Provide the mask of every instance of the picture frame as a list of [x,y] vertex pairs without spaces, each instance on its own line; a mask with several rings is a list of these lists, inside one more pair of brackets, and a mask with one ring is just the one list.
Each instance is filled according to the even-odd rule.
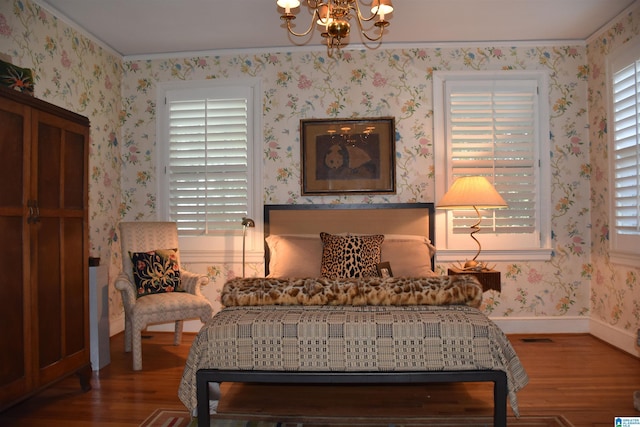
[[374,118],[332,119],[302,119],[300,125],[301,143],[302,195],[355,194],[392,194],[396,193],[395,172],[395,119],[391,117]]
[[376,265],[376,269],[379,277],[385,278],[389,278],[394,276],[393,275],[390,264],[389,262],[381,262]]

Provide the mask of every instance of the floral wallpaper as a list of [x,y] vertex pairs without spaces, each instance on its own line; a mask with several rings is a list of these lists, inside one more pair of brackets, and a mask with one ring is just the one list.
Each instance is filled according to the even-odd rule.
[[[499,263],[496,268],[503,272],[502,292],[485,293],[484,311],[495,317],[565,316],[570,317],[589,317],[590,268],[590,203],[588,192],[591,177],[590,170],[587,98],[588,67],[585,46],[499,46],[456,48],[426,48],[345,51],[336,58],[329,58],[325,51],[299,52],[279,52],[225,56],[169,58],[140,61],[125,61],[122,81],[127,117],[123,126],[123,168],[122,172],[123,206],[129,218],[144,218],[154,213],[156,184],[154,147],[156,124],[156,83],[178,80],[260,77],[264,93],[264,160],[264,201],[269,204],[348,203],[434,201],[433,116],[432,76],[435,70],[465,71],[492,70],[543,70],[549,77],[549,94],[551,117],[551,161],[553,196],[553,256],[550,262],[527,262]],[[300,195],[300,155],[299,122],[301,118],[396,116],[396,139],[397,195],[385,195],[308,197]],[[205,292],[214,301],[225,279],[236,274],[238,265],[222,265],[214,262],[206,267],[214,282]],[[263,270],[261,265],[253,267],[257,275]]]
[[592,224],[591,231],[592,248],[591,259],[591,316],[598,321],[628,332],[634,336],[640,325],[640,269],[611,264],[608,257],[610,200],[609,177],[607,83],[608,78],[606,60],[609,54],[635,37],[640,36],[640,5],[636,3],[636,7],[629,13],[621,17],[608,29],[593,39],[587,46],[587,55],[589,66],[588,104],[591,148],[591,220]]
[[[434,201],[433,119],[432,78],[434,71],[541,70],[548,74],[550,113],[553,256],[550,261],[498,263],[496,268],[502,271],[502,292],[485,292],[483,311],[495,318],[596,319],[616,330],[633,331],[640,325],[638,298],[628,298],[638,294],[637,270],[610,266],[607,259],[608,222],[606,141],[605,58],[610,49],[639,34],[640,4],[585,44],[534,44],[477,45],[438,48],[427,46],[408,49],[348,50],[332,59],[323,51],[306,51],[190,56],[142,60],[125,60],[64,23],[29,0],[0,0],[0,53],[9,54],[16,65],[34,69],[35,96],[88,116],[92,123],[90,165],[91,255],[102,257],[101,280],[109,282],[110,316],[113,321],[122,317],[121,299],[112,284],[120,264],[116,227],[118,220],[154,218],[156,209],[156,86],[159,82],[260,77],[263,91],[263,187],[265,203],[369,203]],[[299,120],[303,118],[336,118],[394,116],[396,120],[397,194],[385,196],[307,197],[300,195],[300,161]],[[242,266],[212,261],[206,264],[190,264],[189,269],[207,273],[213,281],[203,293],[219,307],[219,292],[225,280],[238,274]],[[263,265],[249,265],[249,274],[261,275]]]

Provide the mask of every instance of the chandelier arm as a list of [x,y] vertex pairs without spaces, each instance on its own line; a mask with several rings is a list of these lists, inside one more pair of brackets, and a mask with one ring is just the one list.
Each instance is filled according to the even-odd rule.
[[380,26],[380,30],[379,34],[375,37],[373,37],[369,36],[360,26],[360,31],[363,36],[370,41],[377,42],[375,41],[379,41],[382,39],[384,30],[384,27]]
[[282,15],[281,18],[286,21],[287,28],[288,32],[295,36],[299,37],[303,37],[309,34],[313,29],[317,19],[319,17],[317,9],[315,10],[311,20],[310,25],[304,32],[300,33],[295,32],[291,26],[291,21],[296,18],[294,16]]
[[[361,13],[359,5],[358,0],[354,1],[355,6],[349,6],[349,8],[355,11],[357,23],[360,34],[370,41],[374,42],[379,41],[382,39],[385,27],[389,25],[388,21],[380,21],[375,23],[375,26],[379,28],[379,33],[375,36],[369,36],[365,30],[362,24],[364,22],[368,22],[374,19],[377,15],[377,8],[376,10],[376,14],[374,14],[368,18],[364,18]],[[379,4],[377,7],[379,8]]]
[[380,6],[380,4],[376,5],[375,13],[371,12],[371,16],[365,18],[360,11],[359,0],[356,0],[352,3],[356,6],[349,5],[351,6],[348,7],[356,13],[356,17],[360,23],[359,25],[361,28],[361,22],[369,22],[375,19],[378,15],[378,10]]

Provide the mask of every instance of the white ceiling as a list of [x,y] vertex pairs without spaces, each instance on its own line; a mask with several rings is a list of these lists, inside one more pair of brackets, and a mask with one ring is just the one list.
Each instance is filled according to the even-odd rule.
[[[279,17],[281,13],[273,0],[33,0],[64,20],[83,29],[123,56],[138,56],[184,52],[199,52],[227,49],[290,47],[296,45],[314,46],[322,42],[317,30],[311,39],[288,37]],[[382,43],[391,44],[464,42],[571,41],[585,40],[636,0],[394,0],[395,11],[389,18],[390,24]],[[310,19],[305,6],[301,7],[297,21],[299,32],[308,27]],[[363,40],[359,35],[351,34],[351,45],[362,46]]]

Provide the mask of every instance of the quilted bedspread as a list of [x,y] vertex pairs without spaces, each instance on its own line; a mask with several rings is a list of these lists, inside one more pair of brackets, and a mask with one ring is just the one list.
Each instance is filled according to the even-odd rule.
[[528,377],[508,339],[498,327],[478,309],[467,305],[407,305],[403,306],[383,305],[342,306],[334,305],[270,305],[266,306],[237,306],[224,308],[207,322],[194,340],[186,364],[179,389],[179,398],[193,413],[197,407],[196,384],[196,371],[204,368],[229,370],[356,372],[492,370],[504,370],[507,374],[509,403],[518,416],[516,392],[527,384]]

